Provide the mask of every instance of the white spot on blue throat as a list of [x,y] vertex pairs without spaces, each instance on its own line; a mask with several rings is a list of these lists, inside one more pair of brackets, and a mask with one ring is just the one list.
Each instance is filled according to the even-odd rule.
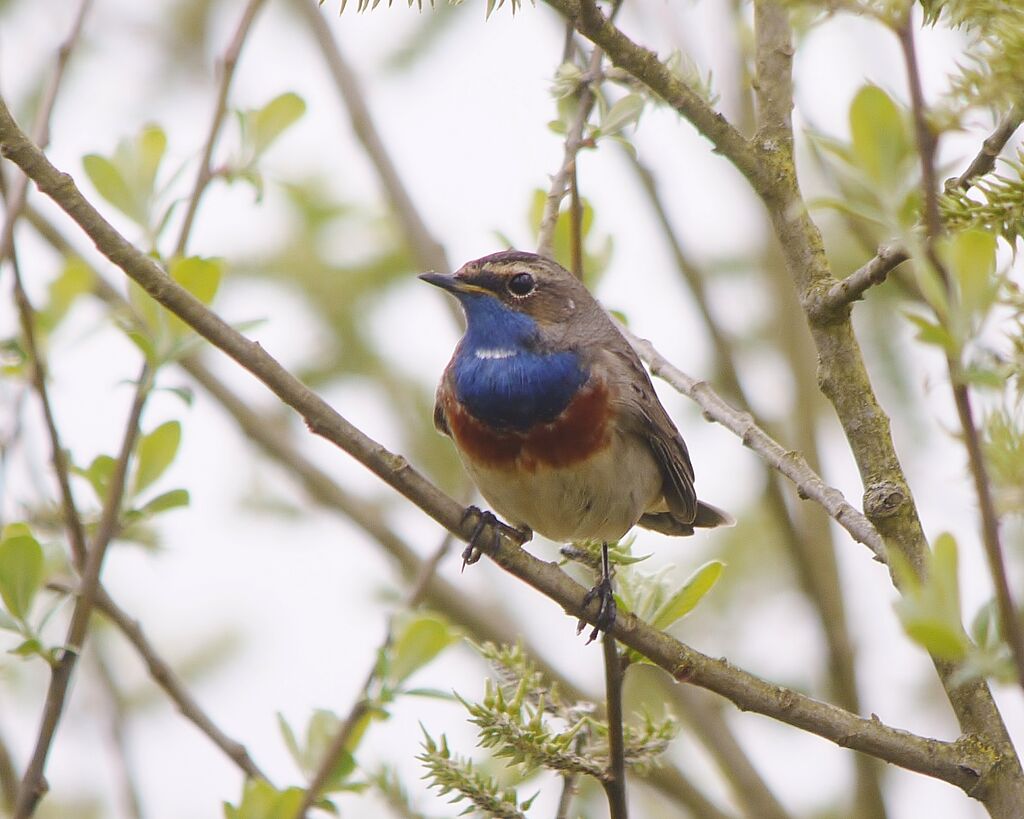
[[502,359],[510,358],[519,354],[518,350],[510,348],[478,348],[473,351],[476,358],[485,360]]

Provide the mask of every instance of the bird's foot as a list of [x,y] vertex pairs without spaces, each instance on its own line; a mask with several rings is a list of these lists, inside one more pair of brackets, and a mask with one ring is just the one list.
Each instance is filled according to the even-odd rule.
[[[597,584],[586,593],[582,606],[584,612],[594,599],[599,601],[597,615],[594,621],[594,627],[587,640],[588,645],[596,639],[600,632],[607,632],[613,627],[616,618],[617,606],[614,596],[611,577],[605,574]],[[582,618],[578,621],[577,634],[581,633],[588,623]]]
[[481,537],[489,527],[492,537],[492,550],[497,551],[500,543],[499,521],[493,513],[481,510],[475,506],[468,506],[463,519],[463,524],[470,516],[476,516],[477,520],[472,533],[462,554],[463,563],[462,570],[468,565],[478,562],[483,552],[479,545]]

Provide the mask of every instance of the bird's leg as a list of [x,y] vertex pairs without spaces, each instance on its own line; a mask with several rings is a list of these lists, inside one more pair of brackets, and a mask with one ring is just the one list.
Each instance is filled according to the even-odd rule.
[[480,559],[482,552],[478,545],[480,537],[489,526],[493,537],[492,550],[496,552],[500,544],[499,522],[493,513],[481,510],[475,506],[468,506],[464,515],[463,523],[471,516],[476,515],[477,522],[462,554],[463,563],[462,570],[468,565],[474,564]]
[[[606,542],[602,544],[602,556],[601,577],[598,583],[586,593],[583,602],[584,611],[593,599],[600,601],[594,628],[588,638],[587,643],[593,642],[601,631],[609,631],[615,623],[617,605],[614,598],[608,550],[608,546]],[[581,632],[586,624],[584,620],[580,618],[577,628],[577,635]]]

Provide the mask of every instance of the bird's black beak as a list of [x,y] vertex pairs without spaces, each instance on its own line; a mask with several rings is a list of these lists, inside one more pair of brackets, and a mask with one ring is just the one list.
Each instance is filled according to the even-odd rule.
[[461,293],[489,293],[484,288],[480,287],[454,275],[434,272],[429,272],[418,275],[418,278],[442,289],[457,295]]

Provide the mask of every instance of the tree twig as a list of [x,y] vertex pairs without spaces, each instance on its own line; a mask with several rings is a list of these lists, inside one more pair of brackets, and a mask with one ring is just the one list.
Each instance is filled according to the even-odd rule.
[[[981,518],[982,539],[993,582],[1002,633],[1010,649],[1019,684],[1024,688],[1024,632],[1010,590],[1000,539],[999,524],[978,431],[974,421],[969,387],[962,377],[962,363],[947,352],[947,362],[955,405],[962,430]],[[909,14],[897,33],[903,53],[910,91],[921,169],[926,231],[925,254],[948,289],[952,291],[952,283],[936,252],[936,243],[944,230],[939,211],[935,169],[936,137],[929,125],[915,48],[913,22]],[[1006,140],[1014,130],[1006,124]],[[976,160],[983,167],[986,160]]]
[[[145,665],[151,678],[175,704],[183,717],[193,724],[250,778],[267,779],[242,744],[228,737],[205,712],[188,690],[168,662],[163,659],[146,636],[140,625],[112,599],[102,584],[97,592],[96,607],[105,617],[113,623],[133,647]],[[48,583],[48,588],[63,594],[76,595],[79,588],[67,581],[53,580]]]
[[[389,649],[394,639],[394,614],[389,619],[383,643],[378,651],[374,652],[374,659],[356,701],[322,756],[319,766],[310,780],[296,814],[299,819],[305,819],[306,814],[321,797],[323,790],[348,747],[354,732],[364,717],[373,706],[372,689],[377,680],[380,667],[379,656]],[[450,550],[452,536],[448,532],[432,556],[422,564],[420,572],[401,610],[413,611],[423,599],[440,563]]]
[[804,305],[806,310],[818,320],[827,320],[862,297],[868,289],[885,281],[891,271],[910,258],[910,254],[903,248],[897,245],[890,244],[881,246],[873,258],[848,276],[838,281],[817,298],[813,298]]
[[564,141],[563,160],[553,177],[546,197],[538,232],[537,251],[539,255],[550,257],[553,251],[553,239],[561,204],[567,192],[570,179],[574,174],[577,155],[585,143],[584,134],[588,120],[596,100],[596,95],[591,86],[592,81],[597,83],[604,52],[597,46],[592,52],[577,100],[577,109]]
[[[62,511],[68,535],[73,561],[80,569],[84,565],[86,549],[85,533],[75,504],[70,482],[67,455],[61,442],[47,388],[47,365],[35,333],[35,312],[24,288],[20,268],[14,246],[14,228],[26,205],[28,177],[18,172],[11,188],[6,193],[6,207],[5,220],[0,238],[0,260],[9,259],[13,270],[13,293],[26,350],[31,363],[30,378],[39,399],[50,444],[51,459],[60,490]],[[70,31],[59,48],[53,72],[37,114],[33,129],[34,140],[42,149],[49,143],[49,124],[68,62],[80,37],[92,0],[81,0]]]
[[43,775],[47,756],[63,711],[68,689],[75,665],[84,645],[90,618],[98,593],[104,556],[118,526],[129,463],[137,436],[141,414],[152,385],[152,373],[147,362],[141,370],[119,453],[112,469],[98,527],[86,557],[79,594],[74,607],[61,656],[54,664],[43,710],[43,715],[34,751],[22,779],[14,813],[15,819],[26,819],[32,814],[39,799],[43,794]]
[[255,18],[265,0],[248,0],[233,36],[219,64],[220,76],[214,110],[203,148],[197,173],[192,192],[187,202],[182,224],[173,255],[184,256],[201,199],[214,174],[211,164],[213,154],[227,111],[227,104],[230,87],[240,55]]
[[991,135],[985,139],[979,152],[961,175],[952,180],[947,181],[946,185],[955,187],[965,191],[971,188],[976,180],[992,171],[997,158],[1009,140],[1024,120],[1024,105],[1019,104],[1012,107],[1008,113],[1003,117]]
[[443,247],[434,239],[411,198],[374,122],[355,73],[344,58],[316,0],[294,0],[296,7],[310,27],[325,59],[331,78],[344,101],[353,131],[375,168],[388,200],[419,264],[427,269],[442,272],[450,269]]
[[605,631],[602,640],[605,679],[609,758],[606,778],[601,781],[609,803],[610,819],[627,819],[626,780],[622,693],[623,664],[617,650],[615,638]]

